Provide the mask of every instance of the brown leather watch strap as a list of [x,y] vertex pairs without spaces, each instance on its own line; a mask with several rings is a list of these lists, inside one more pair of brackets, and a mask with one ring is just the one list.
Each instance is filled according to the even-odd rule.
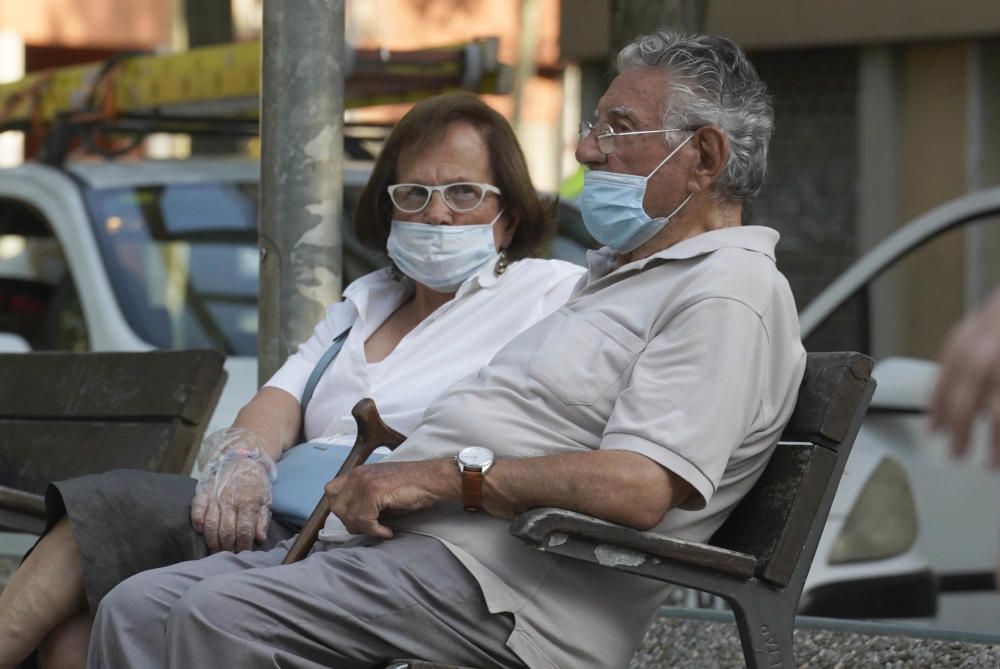
[[462,472],[462,498],[465,511],[472,512],[478,512],[482,510],[482,498],[483,476],[481,471],[465,468]]

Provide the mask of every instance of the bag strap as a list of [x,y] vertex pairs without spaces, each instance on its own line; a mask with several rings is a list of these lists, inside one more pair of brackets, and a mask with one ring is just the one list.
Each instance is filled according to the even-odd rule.
[[348,326],[345,330],[340,333],[333,341],[331,345],[319,360],[316,365],[309,378],[305,387],[301,401],[302,416],[299,437],[299,444],[305,441],[304,429],[305,419],[305,412],[314,392],[315,388],[323,374],[333,360],[339,353],[343,346],[345,341],[351,330],[352,326]]

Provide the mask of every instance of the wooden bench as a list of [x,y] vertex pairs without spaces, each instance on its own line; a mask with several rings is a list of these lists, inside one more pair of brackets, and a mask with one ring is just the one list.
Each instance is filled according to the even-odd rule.
[[98,353],[47,352],[0,354],[0,530],[39,534],[44,528],[43,494],[49,482],[121,468],[133,468],[168,473],[189,473],[205,429],[225,384],[224,354],[213,350],[179,350],[173,351]]
[[[809,353],[806,371],[792,418],[759,481],[707,544],[687,542],[653,532],[644,532],[562,509],[542,508],[524,513],[512,522],[510,532],[538,550],[600,564],[650,578],[716,594],[730,603],[735,615],[747,668],[794,667],[792,635],[796,607],[845,465],[875,387],[871,358],[855,353]],[[425,660],[395,660],[386,666],[392,669],[461,669]],[[616,552],[622,559],[608,558]]]

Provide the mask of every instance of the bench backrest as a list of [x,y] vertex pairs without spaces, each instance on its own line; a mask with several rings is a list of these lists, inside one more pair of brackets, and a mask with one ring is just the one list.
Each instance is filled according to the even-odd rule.
[[[859,353],[809,353],[805,373],[794,412],[770,461],[755,486],[736,508],[711,540],[710,544],[754,555],[758,559],[757,576],[781,587],[787,585],[796,574],[804,578],[824,525],[847,458],[874,389],[871,358]],[[803,551],[809,551],[807,565],[798,565]]]
[[189,472],[197,453],[197,447],[225,383],[224,355],[214,349],[131,353],[40,353],[0,354],[0,485],[28,493],[43,494],[49,481],[119,468],[135,468],[168,473]]

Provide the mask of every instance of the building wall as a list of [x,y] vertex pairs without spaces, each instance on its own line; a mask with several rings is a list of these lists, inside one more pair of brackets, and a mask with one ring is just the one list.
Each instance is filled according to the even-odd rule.
[[[983,92],[977,95],[973,72],[979,42],[961,40],[877,47],[753,52],[751,57],[775,97],[776,132],[769,164],[768,184],[752,208],[751,221],[774,226],[783,233],[778,259],[802,308],[865,251],[914,218],[970,190],[1000,183],[991,147],[1000,147],[995,121],[994,77],[985,73],[978,82]],[[941,236],[884,273],[867,291],[848,303],[807,343],[812,350],[850,348],[870,351],[878,357],[901,354],[933,360],[950,328],[997,279],[998,226],[978,226],[973,233],[960,229]]]
[[[393,49],[410,49],[459,42],[487,36],[499,36],[499,59],[515,67],[518,61],[518,47],[521,30],[520,2],[513,0],[369,0],[347,4],[347,39],[358,46],[377,46]],[[560,0],[533,0],[526,5],[535,7],[533,18],[529,16],[537,34],[537,43],[533,54],[536,67],[544,75],[531,77],[523,89],[521,109],[516,114],[513,95],[487,96],[487,101],[510,120],[517,118],[516,129],[537,186],[554,191],[560,179],[562,148],[561,132],[563,97],[559,51]],[[358,116],[384,120],[398,118],[406,108],[366,110]]]
[[[775,130],[769,154],[767,179],[760,195],[751,203],[746,223],[775,227],[783,236],[778,248],[778,264],[789,279],[799,307],[803,307],[847,267],[857,255],[856,200],[853,196],[857,188],[857,160],[856,156],[857,56],[856,48],[754,52],[751,59],[774,98]],[[829,334],[815,342],[815,349],[839,348],[835,344],[845,337],[856,337],[859,314],[849,312],[840,315],[831,326],[836,332],[834,341]]]
[[[953,40],[863,49],[862,67],[874,81],[861,95],[869,101],[859,107],[862,152],[859,226],[863,251],[909,221],[964,193],[1000,184],[1000,134],[996,123],[1000,106],[996,91],[1000,76],[1000,53],[991,40]],[[874,286],[871,296],[873,351],[877,356],[904,355],[934,359],[952,325],[1000,283],[1000,221],[983,221],[944,234],[890,270]]]
[[173,0],[32,0],[24,2],[0,2],[0,28],[16,31],[26,44],[44,44],[53,46],[115,48],[153,48],[170,45],[173,15]]
[[767,0],[709,0],[706,30],[728,36],[749,49],[797,48],[837,45],[882,44],[893,42],[911,42],[933,39],[962,39],[977,36],[988,36],[1000,33],[1000,4],[994,0],[951,0],[944,2],[932,0]]
[[[904,223],[942,203],[966,193],[966,163],[970,42],[958,42],[906,45],[901,52],[901,148],[899,163],[901,178],[900,223]],[[901,327],[897,353],[934,359],[946,332],[965,310],[964,289],[965,231],[957,231],[918,251],[900,265],[902,281],[899,292]]]
[[[914,217],[965,193],[1000,183],[1000,2],[977,0],[847,0],[832,3],[825,0],[709,0],[705,30],[726,35],[745,47],[775,96],[776,126],[766,188],[751,208],[748,220],[777,227],[782,234],[778,260],[788,275],[801,308],[859,256]],[[884,274],[867,293],[849,303],[810,344],[815,348],[862,348],[880,356],[900,353],[932,359],[952,323],[1000,283],[1000,225],[979,225],[938,238],[928,249]],[[563,51],[591,59],[606,51],[607,35],[578,16],[563,22]],[[585,110],[595,91],[605,86],[603,65],[582,68],[581,97]],[[610,0],[582,0],[596,14],[606,13]]]

